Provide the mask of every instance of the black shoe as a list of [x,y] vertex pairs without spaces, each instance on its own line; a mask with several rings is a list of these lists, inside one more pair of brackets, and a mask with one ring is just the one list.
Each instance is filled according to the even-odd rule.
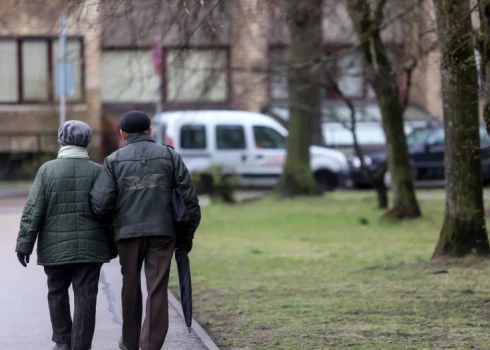
[[139,350],[138,346],[137,348],[131,348],[131,349],[125,346],[123,342],[122,337],[121,338],[119,342],[119,349],[124,350]]
[[52,349],[55,350],[72,350],[70,345],[68,344],[56,344],[54,348]]

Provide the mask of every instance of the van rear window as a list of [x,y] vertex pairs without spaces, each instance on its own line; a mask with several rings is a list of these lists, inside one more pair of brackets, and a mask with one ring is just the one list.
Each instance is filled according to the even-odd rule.
[[207,144],[206,141],[206,129],[204,125],[198,125],[192,124],[194,125],[182,125],[180,133],[180,149],[206,149]]

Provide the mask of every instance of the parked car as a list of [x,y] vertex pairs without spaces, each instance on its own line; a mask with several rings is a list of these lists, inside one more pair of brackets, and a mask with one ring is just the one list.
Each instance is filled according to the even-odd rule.
[[[444,172],[444,129],[442,125],[416,130],[407,136],[407,140],[412,167],[414,180],[443,180],[445,175]],[[485,184],[490,183],[490,139],[486,131],[485,126],[481,125],[479,129],[483,179]],[[364,187],[370,185],[369,181],[362,175],[360,158],[352,154],[348,156],[353,184],[358,187]],[[370,152],[365,152],[364,155],[366,163],[372,170],[378,169],[386,164],[387,160],[387,153],[386,149]],[[391,174],[387,172],[384,179],[387,186],[391,186]]]
[[[243,111],[215,110],[201,110],[197,111],[175,111],[162,113],[153,117],[153,136],[157,142],[168,144],[181,154],[186,165],[191,173],[207,173],[212,166],[219,166],[227,172],[233,173],[240,176],[240,186],[251,188],[265,188],[274,186],[282,172],[286,155],[285,147],[287,134],[287,130],[271,118],[262,114]],[[323,147],[311,146],[310,151],[311,156],[310,165],[311,169],[318,183],[323,190],[330,190],[348,185],[350,180],[349,169],[349,164],[345,155],[339,151]]]

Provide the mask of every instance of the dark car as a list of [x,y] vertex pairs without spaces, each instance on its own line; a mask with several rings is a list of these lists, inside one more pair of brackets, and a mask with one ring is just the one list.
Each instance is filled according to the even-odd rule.
[[[415,180],[444,180],[444,129],[442,125],[433,127],[416,130],[407,136],[407,140],[412,166],[413,176]],[[483,179],[485,184],[490,184],[490,139],[484,126],[479,127]],[[360,159],[351,153],[348,157],[351,169],[351,175],[353,184],[357,187],[367,187],[371,185],[362,173],[360,165]],[[376,170],[386,165],[387,159],[387,148],[371,152],[367,151],[364,154],[365,163],[369,166],[371,170]],[[391,186],[391,177],[388,171],[385,175],[385,184]]]

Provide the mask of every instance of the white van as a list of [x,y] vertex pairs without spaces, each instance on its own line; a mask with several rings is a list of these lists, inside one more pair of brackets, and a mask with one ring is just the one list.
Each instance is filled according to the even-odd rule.
[[[180,153],[190,173],[205,173],[213,166],[218,166],[227,171],[240,176],[242,187],[253,188],[265,188],[274,186],[282,172],[286,156],[285,143],[288,132],[285,128],[268,116],[253,112],[225,110],[200,110],[198,111],[183,111],[165,112],[153,117],[152,123],[153,131],[153,136],[156,142],[172,146],[176,151]],[[312,146],[310,150],[311,154],[310,166],[320,187],[325,191],[349,185],[349,166],[345,155],[339,151],[323,147]]]

